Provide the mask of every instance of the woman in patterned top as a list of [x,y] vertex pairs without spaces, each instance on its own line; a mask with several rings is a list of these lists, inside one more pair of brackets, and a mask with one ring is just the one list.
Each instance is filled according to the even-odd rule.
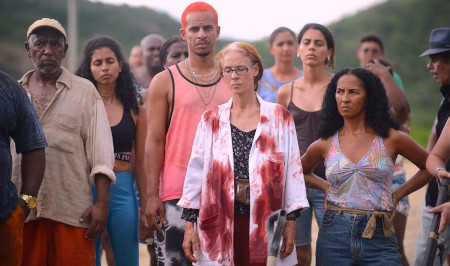
[[[389,265],[401,265],[401,259],[392,222],[395,212],[395,207],[400,199],[427,184],[431,177],[425,169],[426,151],[407,134],[399,130],[399,125],[392,115],[384,87],[379,78],[367,70],[360,68],[351,69],[347,68],[337,73],[331,81],[326,90],[322,107],[323,119],[319,127],[319,139],[313,143],[301,158],[307,186],[322,189],[326,194],[325,209],[326,211],[319,229],[316,253],[316,265],[351,265],[358,264],[365,265],[389,262]],[[400,153],[419,168],[418,172],[404,184],[393,192],[392,183],[395,159]],[[317,177],[311,172],[321,161],[325,163],[327,181]]]
[[294,249],[294,241],[296,217],[302,209],[309,207],[306,197],[300,157],[294,123],[291,115],[283,106],[265,101],[256,94],[263,69],[261,58],[253,46],[240,42],[234,42],[225,47],[218,55],[219,70],[232,94],[230,101],[204,113],[198,126],[184,184],[183,193],[178,205],[184,208],[182,219],[186,220],[183,248],[188,259],[198,265],[266,265],[268,244],[266,225],[267,218],[273,212],[283,208],[288,213],[277,265],[295,265],[297,261]]

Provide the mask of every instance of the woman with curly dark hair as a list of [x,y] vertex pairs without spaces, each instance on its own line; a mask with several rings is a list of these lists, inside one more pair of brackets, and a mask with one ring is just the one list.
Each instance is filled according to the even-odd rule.
[[[361,68],[347,68],[340,71],[333,77],[326,90],[322,107],[323,119],[319,128],[320,139],[312,143],[301,159],[307,186],[323,190],[326,194],[325,211],[319,230],[316,252],[316,265],[348,265],[359,264],[366,265],[387,262],[391,265],[401,265],[401,259],[392,222],[395,212],[395,207],[400,199],[424,186],[431,178],[424,167],[428,153],[407,134],[399,130],[399,125],[393,117],[385,89],[380,79],[369,71]],[[400,153],[419,168],[417,173],[396,190],[392,192],[392,184],[395,159]],[[317,164],[324,162],[326,170],[326,181],[311,173]]]
[[386,95],[384,88],[377,77],[369,72],[361,68],[352,69],[348,68],[347,69],[341,70],[330,82],[325,93],[323,103],[322,102],[323,121],[319,126],[319,138],[327,138],[332,136],[343,126],[344,118],[339,112],[338,104],[336,99],[337,89],[338,91],[337,84],[340,77],[346,74],[350,74],[356,76],[360,81],[364,83],[364,87],[366,94],[366,99],[367,103],[365,107],[365,122],[372,127],[376,134],[384,138],[388,136],[389,128],[400,129],[398,122],[393,116],[390,107],[389,101]]
[[[131,173],[134,172],[140,195],[145,195],[145,171],[143,162],[146,133],[146,120],[144,107],[138,103],[138,95],[136,90],[133,76],[123,54],[120,44],[110,36],[96,35],[87,41],[84,45],[82,62],[76,73],[79,76],[89,79],[96,87],[104,103],[112,133],[115,157],[114,171],[117,178],[116,184],[111,186],[107,230],[111,243],[115,261],[117,265],[139,265],[139,221],[138,208],[134,186],[135,181]],[[101,251],[99,238],[97,241],[97,265],[99,265]],[[95,199],[95,187],[93,187],[94,201]]]

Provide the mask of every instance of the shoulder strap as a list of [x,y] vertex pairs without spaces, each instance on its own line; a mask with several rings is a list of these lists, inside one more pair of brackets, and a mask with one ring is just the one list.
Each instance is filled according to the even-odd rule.
[[292,98],[293,94],[294,82],[295,82],[294,80],[291,84],[291,91],[290,98],[290,102],[292,102]]
[[[173,74],[169,67],[167,69],[170,75],[172,84],[172,106],[170,106],[170,116],[167,122],[166,131],[167,134],[169,128],[172,116],[175,103],[175,86]],[[176,66],[179,71],[178,65],[176,65]]]

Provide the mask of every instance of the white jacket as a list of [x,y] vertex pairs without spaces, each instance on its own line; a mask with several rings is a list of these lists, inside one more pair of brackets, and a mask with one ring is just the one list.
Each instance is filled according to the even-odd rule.
[[[196,231],[199,239],[198,253],[195,255],[198,261],[197,265],[233,265],[233,241],[240,241],[233,239],[234,217],[234,185],[233,154],[230,123],[230,111],[232,103],[232,99],[226,103],[205,112],[202,116],[198,126],[188,167],[182,195],[178,205],[185,208],[199,209],[199,214]],[[269,215],[279,209],[285,209],[288,214],[295,210],[309,207],[306,196],[304,179],[294,122],[291,115],[282,105],[266,102],[257,95],[260,106],[260,120],[257,126],[249,157],[250,201],[250,259],[260,260],[267,257],[267,243],[266,222]],[[279,260],[280,265],[293,265],[297,262],[295,252],[283,261]]]

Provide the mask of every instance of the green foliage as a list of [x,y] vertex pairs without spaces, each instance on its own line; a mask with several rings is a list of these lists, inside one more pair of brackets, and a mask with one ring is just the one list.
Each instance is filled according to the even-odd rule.
[[421,144],[425,146],[441,97],[439,86],[432,77],[426,67],[429,58],[418,58],[420,54],[429,48],[429,37],[432,29],[440,27],[450,27],[448,16],[450,12],[450,6],[446,0],[391,0],[330,25],[335,36],[337,49],[336,55],[336,70],[340,69],[346,66],[360,66],[355,54],[359,46],[359,38],[366,33],[376,33],[383,39],[386,58],[391,61],[396,72],[400,74],[405,86],[405,91],[410,102],[412,110],[411,135]]
[[[405,85],[405,90],[412,108],[411,135],[420,143],[425,146],[440,100],[439,86],[431,76],[426,68],[427,58],[421,58],[417,56],[427,49],[431,30],[438,27],[450,27],[448,17],[450,6],[447,0],[391,0],[328,25],[335,35],[336,45],[336,67],[335,72],[344,67],[360,65],[355,55],[359,45],[359,38],[366,33],[373,32],[381,36],[385,44],[386,58],[393,63],[394,68],[401,76]],[[113,36],[121,43],[126,53],[146,35],[152,33],[158,33],[167,38],[179,34],[180,25],[179,18],[173,18],[167,15],[144,7],[117,6],[83,0],[78,1],[79,41],[78,47],[91,36],[97,33]],[[37,19],[46,17],[58,19],[67,30],[67,0],[1,0],[0,5],[0,16],[3,20],[0,24],[0,68],[17,78],[32,67],[27,56],[23,45],[28,26]],[[275,62],[267,47],[267,38],[260,40],[252,43],[261,54],[265,67],[271,67]],[[216,52],[232,40],[220,38],[216,45]]]

